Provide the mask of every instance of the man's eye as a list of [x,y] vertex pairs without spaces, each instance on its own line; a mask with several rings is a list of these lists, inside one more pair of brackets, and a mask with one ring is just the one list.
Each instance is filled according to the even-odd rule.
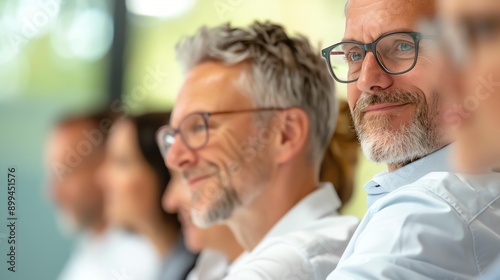
[[200,131],[204,131],[206,128],[206,126],[204,125],[200,125],[196,126],[196,129]]
[[203,124],[198,124],[200,125],[196,125],[191,128],[191,131],[194,132],[202,132],[206,130],[206,126]]
[[348,62],[357,62],[361,60],[362,60],[362,55],[360,53],[354,52],[349,52],[346,57]]
[[414,48],[412,44],[404,43],[400,43],[402,44],[399,44],[397,48],[399,52],[400,51],[412,51]]

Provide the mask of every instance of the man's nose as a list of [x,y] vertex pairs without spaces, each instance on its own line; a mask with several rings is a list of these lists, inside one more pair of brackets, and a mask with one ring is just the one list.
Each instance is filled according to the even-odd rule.
[[370,52],[367,52],[364,60],[362,66],[359,78],[358,77],[357,85],[358,89],[363,92],[371,93],[375,91],[382,90],[386,89],[392,85],[393,80],[390,74],[386,73],[378,63],[374,53]]
[[196,156],[194,151],[187,146],[181,138],[180,135],[177,135],[173,144],[170,146],[166,156],[166,165],[170,168],[177,171],[182,171],[182,169],[193,164],[196,160]]

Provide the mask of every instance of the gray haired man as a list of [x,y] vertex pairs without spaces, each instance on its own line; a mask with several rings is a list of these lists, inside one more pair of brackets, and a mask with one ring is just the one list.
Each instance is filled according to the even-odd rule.
[[500,176],[474,177],[452,173],[449,164],[449,145],[453,140],[445,134],[444,97],[437,69],[444,61],[433,32],[419,32],[421,19],[435,17],[435,0],[350,0],[347,6],[345,35],[342,41],[325,49],[323,54],[330,64],[333,76],[339,81],[347,84],[348,98],[358,135],[365,154],[371,161],[387,164],[387,171],[377,175],[364,186],[368,196],[368,211],[359,226],[337,267],[327,279],[479,279],[490,266],[500,251]]
[[234,28],[229,25],[223,25],[212,29],[202,28],[193,36],[182,41],[177,48],[178,57],[187,74],[178,96],[171,120],[171,125],[159,131],[158,140],[164,151],[166,162],[169,167],[182,173],[192,195],[192,218],[199,226],[209,226],[216,223],[227,223],[247,252],[232,265],[226,279],[324,279],[335,266],[357,224],[357,218],[338,215],[340,201],[332,185],[319,183],[319,169],[323,154],[331,138],[336,120],[337,106],[334,87],[323,62],[305,38],[288,36],[282,27],[269,23],[255,23],[247,28]]

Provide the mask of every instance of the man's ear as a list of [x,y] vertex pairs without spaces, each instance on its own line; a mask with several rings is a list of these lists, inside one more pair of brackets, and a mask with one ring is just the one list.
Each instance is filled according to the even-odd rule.
[[277,118],[279,122],[279,126],[277,126],[275,141],[276,152],[275,155],[275,161],[278,163],[285,163],[302,152],[302,151],[307,145],[310,127],[308,115],[305,111],[299,108],[292,108],[280,113],[282,114]]

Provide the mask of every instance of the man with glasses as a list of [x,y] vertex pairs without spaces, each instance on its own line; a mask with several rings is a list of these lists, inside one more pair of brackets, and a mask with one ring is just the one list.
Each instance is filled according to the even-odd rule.
[[353,217],[339,216],[340,201],[331,184],[320,184],[319,169],[325,151],[334,130],[338,106],[333,83],[320,56],[304,37],[289,37],[281,26],[257,22],[246,28],[234,28],[227,24],[212,29],[202,28],[192,37],[184,39],[177,47],[178,57],[187,74],[177,98],[170,125],[158,130],[157,137],[168,167],[181,173],[192,194],[192,218],[195,224],[206,227],[216,223],[226,223],[247,252],[233,264],[225,279],[324,279],[335,267],[358,221]]
[[452,142],[444,133],[446,125],[443,107],[443,94],[439,92],[440,82],[437,68],[443,61],[434,34],[418,33],[421,18],[434,18],[436,2],[432,0],[349,0],[346,9],[346,29],[343,41],[322,51],[337,82],[347,83],[348,97],[356,128],[364,153],[371,161],[387,164],[389,170],[376,176],[364,186],[368,196],[368,211],[356,231],[338,265],[327,279],[477,279],[483,274],[499,251],[498,209],[488,207],[498,199],[500,190],[494,181],[467,177],[448,172],[448,145]]

